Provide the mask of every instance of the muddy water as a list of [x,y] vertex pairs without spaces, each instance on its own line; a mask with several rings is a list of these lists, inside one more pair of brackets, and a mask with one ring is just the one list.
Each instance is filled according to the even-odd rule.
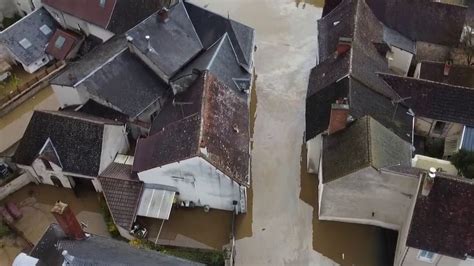
[[255,57],[255,64],[257,76],[256,87],[252,93],[251,116],[253,123],[252,131],[252,188],[249,192],[249,213],[237,219],[237,264],[242,265],[335,265],[385,265],[381,259],[383,241],[382,230],[369,226],[330,222],[322,222],[317,219],[317,185],[316,176],[308,175],[304,170],[304,147],[303,142],[305,97],[309,72],[316,62],[317,52],[317,19],[321,16],[323,1],[319,0],[261,0],[257,1],[243,0],[196,0],[195,3],[222,14],[241,21],[255,28],[257,32],[257,51]]

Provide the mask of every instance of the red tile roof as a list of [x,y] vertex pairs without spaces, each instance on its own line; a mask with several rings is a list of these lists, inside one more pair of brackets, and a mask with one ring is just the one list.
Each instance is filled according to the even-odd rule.
[[[59,29],[57,29],[54,34],[49,41],[46,50],[47,53],[51,55],[58,60],[64,60],[75,46],[77,45],[80,40],[80,38],[75,34]],[[57,47],[56,43],[59,37],[65,38],[64,39],[64,41],[61,47]]]

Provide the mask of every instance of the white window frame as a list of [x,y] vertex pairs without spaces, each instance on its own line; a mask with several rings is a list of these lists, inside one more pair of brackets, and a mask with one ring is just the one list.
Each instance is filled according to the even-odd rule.
[[[431,263],[433,263],[437,257],[437,255],[436,253],[424,250],[421,250],[418,252],[417,259],[420,261]],[[425,256],[422,255],[422,253],[426,252],[424,253],[429,253],[433,254],[432,258],[430,259]]]

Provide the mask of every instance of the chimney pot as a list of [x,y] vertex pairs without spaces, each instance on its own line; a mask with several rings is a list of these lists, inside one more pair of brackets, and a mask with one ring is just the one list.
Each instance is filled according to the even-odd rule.
[[161,9],[158,12],[158,16],[159,22],[164,23],[166,23],[169,19],[169,10],[165,7]]
[[436,175],[436,168],[432,167],[431,167],[427,176],[425,173],[424,177],[422,190],[422,194],[423,196],[427,196],[429,195],[432,188],[433,187]]
[[75,215],[67,204],[60,201],[57,201],[51,210],[51,212],[66,235],[70,238],[76,240],[81,240],[86,238],[83,230]]
[[341,130],[345,128],[347,124],[349,116],[349,106],[345,97],[344,99],[336,100],[336,103],[335,103],[331,105],[330,122],[329,120],[328,134],[332,134]]

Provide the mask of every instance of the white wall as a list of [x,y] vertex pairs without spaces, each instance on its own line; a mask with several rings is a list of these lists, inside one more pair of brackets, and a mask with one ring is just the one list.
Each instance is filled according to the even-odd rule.
[[33,4],[31,0],[15,0],[15,4],[16,4],[18,9],[23,12],[27,14],[28,14],[35,10],[35,6]]
[[56,176],[61,182],[62,186],[68,188],[72,188],[71,182],[70,181],[68,177],[62,173],[62,171],[61,167],[51,162],[50,163],[53,169],[54,170],[47,170],[44,164],[40,159],[36,159],[32,164],[32,166],[35,172],[39,178],[38,179],[41,183],[51,185],[55,185],[52,180],[50,176]]
[[437,121],[429,118],[421,117],[416,117],[415,124],[415,134],[422,136],[427,136],[443,138],[450,136],[458,135],[462,134],[462,131],[464,127],[464,125],[456,123],[446,122],[446,126],[444,131],[442,134],[438,134],[434,132],[433,131],[435,124]]
[[78,32],[82,32],[87,35],[91,34],[101,39],[105,42],[109,39],[115,35],[111,32],[107,30],[78,18],[66,13],[60,11],[52,7],[45,5],[46,8],[56,20],[60,23],[62,27],[70,29]]
[[46,54],[33,63],[29,65],[24,65],[22,62],[22,65],[26,72],[30,73],[34,73],[35,72],[39,69],[47,64],[51,61],[52,57],[50,57],[50,56]]
[[307,142],[307,172],[313,174],[314,174],[318,173],[321,155],[322,147],[322,138],[321,133],[314,138],[308,141]]
[[[400,229],[406,218],[414,196],[415,195],[418,182],[418,178],[404,176],[389,172],[380,172],[371,167],[367,167],[354,173],[330,182],[324,184],[322,191],[320,207],[320,219],[375,225],[390,229],[396,230]],[[372,212],[374,212],[374,216],[372,218]]]
[[409,70],[413,56],[413,54],[393,46],[391,46],[391,52],[387,53],[387,56],[392,59],[389,59],[388,62],[389,68],[395,72],[400,75],[406,76]]
[[240,202],[240,185],[221,172],[201,157],[195,157],[171,164],[138,173],[139,179],[145,183],[158,184],[175,187],[180,194],[178,199],[183,200],[192,201],[198,206],[209,205],[211,208],[232,211],[234,207],[232,203],[234,200]]
[[120,153],[124,154],[128,151],[129,147],[128,139],[127,138],[126,127],[121,125],[104,125],[103,138],[102,146],[99,174],[113,162],[117,154]]
[[61,107],[64,107],[72,105],[80,105],[85,103],[88,99],[87,94],[83,89],[79,88],[75,88],[67,86],[63,86],[59,85],[51,84],[51,86],[59,102]]
[[24,171],[26,172],[17,177],[8,183],[0,187],[0,200],[2,200],[8,196],[9,195],[13,193],[30,183],[33,182],[34,178],[28,173],[30,172]]

